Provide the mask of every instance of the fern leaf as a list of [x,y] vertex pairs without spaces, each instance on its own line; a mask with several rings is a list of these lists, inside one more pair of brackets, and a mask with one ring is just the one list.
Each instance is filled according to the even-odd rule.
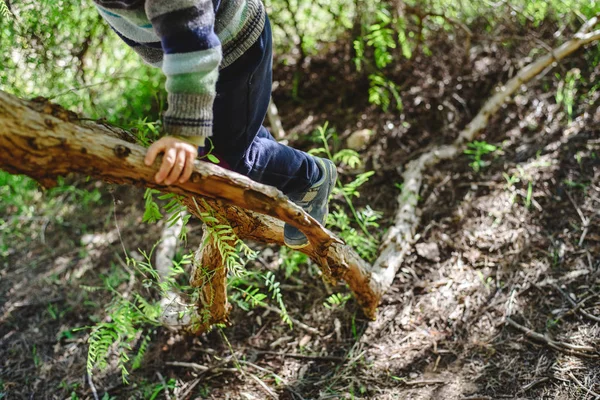
[[12,14],[10,10],[4,0],[0,0],[0,15],[5,18],[10,19],[8,18],[12,18]]

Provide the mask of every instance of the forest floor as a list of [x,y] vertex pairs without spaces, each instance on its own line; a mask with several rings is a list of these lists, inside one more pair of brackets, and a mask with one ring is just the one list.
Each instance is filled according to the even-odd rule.
[[[155,328],[141,368],[131,373],[129,386],[122,383],[116,367],[92,376],[99,398],[318,399],[593,399],[600,393],[600,228],[600,126],[599,95],[593,86],[600,72],[581,51],[530,84],[502,109],[479,138],[497,149],[482,157],[483,166],[475,173],[466,154],[427,171],[420,201],[422,220],[414,252],[408,256],[372,322],[366,320],[353,300],[333,309],[322,306],[329,295],[347,289],[325,285],[314,265],[304,262],[293,276],[286,279],[279,248],[252,245],[261,253],[247,268],[275,271],[291,318],[304,322],[289,330],[276,313],[260,307],[248,312],[235,307],[231,317],[232,326],[194,338]],[[51,205],[39,198],[40,211],[23,220],[22,232],[4,236],[8,250],[0,271],[0,398],[93,399],[86,370],[88,330],[76,330],[102,319],[109,294],[83,290],[81,285],[96,286],[110,278],[117,287],[127,286],[128,276],[120,266],[126,251],[150,250],[159,238],[164,224],[142,224],[144,205],[141,189],[77,180],[73,181],[77,190],[63,192]],[[303,148],[311,147],[304,135],[328,120],[343,140],[356,130],[367,128],[375,132],[361,153],[366,169],[376,171],[356,201],[383,213],[382,231],[393,222],[403,166],[433,144],[450,143],[486,100],[493,87],[515,72],[536,43],[524,41],[509,49],[491,42],[473,47],[469,69],[462,61],[462,49],[442,38],[431,48],[437,57],[418,57],[398,67],[398,81],[402,84],[403,112],[383,112],[367,103],[367,81],[353,81],[342,50],[323,60],[313,59],[303,72],[297,100],[290,97],[291,68],[276,70],[275,99],[291,142]],[[555,101],[557,90],[564,90],[564,76],[577,67],[586,81],[580,82],[573,112]],[[188,242],[180,245],[181,254],[199,245],[199,224],[192,222]],[[187,361],[208,367],[205,371],[167,364]],[[345,180],[356,172],[339,170]],[[524,332],[523,327],[538,333],[538,338]]]

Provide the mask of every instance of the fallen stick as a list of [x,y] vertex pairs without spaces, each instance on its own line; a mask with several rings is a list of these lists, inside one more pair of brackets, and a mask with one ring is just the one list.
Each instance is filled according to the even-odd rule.
[[196,363],[186,362],[166,362],[165,365],[186,368],[190,368],[202,373],[213,372],[236,372],[239,370],[236,368],[225,368],[219,367],[228,363],[232,360],[228,359],[225,361],[221,362],[216,366],[209,367],[201,365]]
[[309,360],[324,361],[341,362],[345,361],[345,358],[333,356],[328,356],[308,355],[292,353],[287,353],[272,351],[251,349],[252,352],[258,354],[264,354],[290,358],[302,359]]
[[271,97],[269,105],[267,109],[267,114],[272,134],[276,139],[280,140],[285,138],[286,134],[279,116],[278,110],[276,106],[272,97]]
[[517,323],[509,317],[506,317],[506,322],[523,333],[528,337],[539,342],[543,343],[556,350],[567,354],[585,358],[598,358],[598,354],[589,354],[584,352],[593,352],[597,351],[593,347],[585,346],[578,346],[553,340],[524,326]]
[[[585,317],[595,322],[600,322],[600,318],[589,313],[582,308],[585,302],[591,298],[598,296],[596,295],[592,295],[584,299],[577,303],[566,293],[557,285],[553,284],[556,290],[560,292],[566,300],[570,303],[573,308],[570,309],[568,313],[574,313],[578,312]],[[563,316],[568,314],[566,312]]]
[[572,373],[573,372],[569,372],[568,374],[571,379],[575,381],[576,384],[586,392],[586,394],[590,394],[596,397],[597,399],[600,398],[600,394],[597,393],[593,391],[591,387],[589,388],[585,387]]

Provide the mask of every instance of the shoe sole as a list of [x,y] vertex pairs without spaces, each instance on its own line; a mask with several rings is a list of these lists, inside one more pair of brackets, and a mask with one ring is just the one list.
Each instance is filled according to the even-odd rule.
[[295,245],[287,243],[286,244],[284,239],[284,241],[285,245],[290,248],[296,250],[304,248],[308,246],[309,244],[308,240],[306,243],[299,245]]

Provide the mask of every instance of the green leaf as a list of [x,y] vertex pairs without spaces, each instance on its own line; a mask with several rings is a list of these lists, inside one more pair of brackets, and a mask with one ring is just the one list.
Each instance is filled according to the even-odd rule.
[[220,161],[217,157],[210,153],[206,155],[206,156],[208,160],[215,164],[219,164],[220,162]]

